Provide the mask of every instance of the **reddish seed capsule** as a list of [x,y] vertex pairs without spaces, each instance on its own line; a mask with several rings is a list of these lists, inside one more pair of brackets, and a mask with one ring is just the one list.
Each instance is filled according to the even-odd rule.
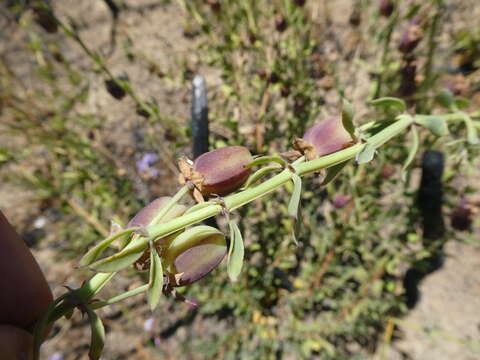
[[393,12],[394,8],[394,4],[392,0],[381,0],[380,4],[379,5],[379,11],[381,15],[388,18]]
[[340,117],[331,117],[316,124],[307,130],[302,139],[296,139],[294,143],[294,147],[306,156],[308,160],[311,160],[318,157],[330,154],[350,146],[354,143],[352,137],[345,129]]
[[281,33],[285,31],[288,27],[288,23],[287,21],[282,15],[278,14],[275,17],[275,27],[277,31]]
[[341,209],[343,208],[349,203],[350,199],[351,198],[346,195],[342,194],[337,194],[334,198],[332,202],[333,206],[337,209]]
[[[126,227],[126,228],[140,226],[148,226],[158,213],[171,199],[171,197],[166,196],[157,198],[142,209],[130,220]],[[176,204],[172,208],[161,220],[160,222],[165,222],[182,215],[185,212],[186,208],[184,205]]]
[[250,175],[250,169],[244,166],[253,161],[253,157],[247,148],[240,146],[226,146],[201,155],[190,165],[186,159],[181,159],[179,166],[183,177],[183,181],[191,181],[202,195],[206,197],[213,195],[225,196],[237,190],[243,185]]
[[472,220],[473,215],[470,204],[464,200],[460,202],[460,203],[452,213],[450,217],[451,224],[454,229],[462,231],[469,230],[471,229],[473,218]]
[[305,5],[306,1],[307,0],[294,0],[294,2],[297,6],[302,7]]
[[[156,199],[138,212],[129,222],[126,226],[126,228],[132,227],[152,225],[152,222],[161,209],[163,209],[171,199],[171,197],[161,197]],[[186,211],[186,207],[177,203],[173,208],[158,221],[158,223],[163,223],[182,215]],[[138,270],[148,270],[150,267],[150,251],[148,247],[139,259],[134,263],[134,267]],[[181,231],[165,237],[156,241],[155,245],[160,251],[163,245],[171,242]]]
[[420,26],[412,21],[405,30],[400,40],[399,47],[399,51],[405,54],[411,53],[417,46],[423,37],[423,32]]
[[223,259],[227,252],[227,248],[224,235],[217,229],[207,226],[197,226],[186,231],[171,242],[164,252],[164,257],[165,265],[172,281],[172,286],[182,286],[189,285],[201,279],[213,270]]

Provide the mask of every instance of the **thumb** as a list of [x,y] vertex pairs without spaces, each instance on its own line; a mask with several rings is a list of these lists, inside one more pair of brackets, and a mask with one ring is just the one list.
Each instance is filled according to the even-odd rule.
[[33,356],[33,338],[31,334],[26,331],[26,330],[9,325],[0,325],[0,354],[2,354],[2,359],[7,360],[30,360]]

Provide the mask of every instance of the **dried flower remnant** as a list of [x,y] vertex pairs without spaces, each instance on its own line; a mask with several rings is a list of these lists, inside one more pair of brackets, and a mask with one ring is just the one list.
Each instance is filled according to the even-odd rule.
[[[244,166],[253,161],[253,157],[247,148],[240,146],[226,146],[203,154],[196,159],[193,163],[186,158],[182,158],[179,163],[181,174],[180,182],[184,183],[189,181],[195,186],[195,190],[202,196],[207,197],[214,195],[223,196],[227,195],[239,189],[245,182],[250,174],[251,169]],[[194,196],[197,200],[199,196]]]
[[302,138],[297,138],[294,142],[294,148],[296,149],[306,156],[308,160],[310,160],[333,153],[353,145],[354,141],[349,133],[344,127],[340,117],[331,117],[320,122],[308,129]]

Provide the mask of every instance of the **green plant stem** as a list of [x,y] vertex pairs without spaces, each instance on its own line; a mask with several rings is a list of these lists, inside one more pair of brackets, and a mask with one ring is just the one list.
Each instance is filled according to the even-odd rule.
[[91,304],[91,308],[94,309],[98,309],[111,304],[118,302],[130,297],[135,296],[142,293],[147,291],[150,285],[146,284],[138,287],[116,296],[111,298],[107,300],[95,302]]
[[437,31],[438,25],[440,18],[444,11],[444,5],[442,0],[435,0],[437,8],[437,10],[433,18],[432,23],[429,30],[428,44],[428,48],[427,61],[425,67],[425,79],[421,87],[420,91],[425,91],[431,87],[434,81],[433,70],[432,72],[433,66],[434,58],[437,42],[436,43],[435,38]]

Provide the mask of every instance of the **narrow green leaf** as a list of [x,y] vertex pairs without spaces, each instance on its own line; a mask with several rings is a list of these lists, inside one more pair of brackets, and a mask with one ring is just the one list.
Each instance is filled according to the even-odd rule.
[[266,166],[261,168],[256,171],[249,177],[247,181],[243,187],[245,189],[249,187],[257,181],[261,179],[265,176],[273,171],[278,170],[283,168],[277,164],[274,165]]
[[299,207],[297,215],[297,219],[292,218],[292,228],[291,233],[294,244],[298,246],[298,234],[300,233],[302,221],[302,214],[301,207]]
[[90,265],[89,268],[95,271],[100,272],[115,272],[123,269],[127,267],[132,264],[141,257],[146,247],[145,240],[143,237],[136,237],[120,252],[115,254],[111,256],[100,260]]
[[402,168],[402,180],[405,181],[406,179],[406,171],[411,164],[415,157],[419,147],[419,141],[418,132],[414,124],[411,128],[412,137],[412,141],[410,146],[410,150],[406,160]]
[[440,117],[433,115],[429,115],[427,116],[415,116],[415,120],[417,124],[422,126],[427,129],[436,136],[444,136],[449,134],[449,131],[446,120]]
[[443,107],[447,109],[451,110],[454,105],[455,105],[454,96],[451,91],[447,89],[443,89],[435,96],[435,100]]
[[401,112],[405,111],[407,107],[405,103],[402,99],[393,97],[383,97],[370,101],[370,105],[381,108],[387,110],[392,108],[397,110]]
[[354,110],[351,104],[347,99],[343,99],[342,104],[342,123],[344,127],[347,131],[352,137],[354,140],[355,138],[355,128],[353,122],[354,114]]
[[297,218],[300,201],[302,188],[302,181],[300,176],[295,173],[294,173],[292,177],[293,185],[293,190],[288,206],[288,212],[289,216],[296,220]]
[[96,314],[94,310],[85,305],[85,310],[87,313],[89,319],[91,331],[91,337],[89,355],[89,360],[95,360],[100,359],[104,346],[105,340],[105,330],[101,318]]
[[368,163],[369,162],[374,158],[375,152],[376,151],[375,147],[370,144],[367,142],[363,148],[360,152],[356,154],[356,160],[358,164]]
[[87,266],[91,264],[98,259],[105,249],[107,249],[110,245],[112,243],[116,240],[124,237],[131,234],[136,229],[125,229],[127,230],[120,231],[116,233],[105,239],[90,249],[82,258],[79,263],[80,266]]
[[286,161],[282,158],[279,156],[260,156],[255,159],[251,162],[245,165],[245,167],[249,168],[254,166],[261,165],[267,163],[273,162],[277,163],[281,165],[286,165]]
[[330,167],[327,169],[327,173],[325,179],[322,181],[321,186],[326,185],[335,179],[336,177],[345,166],[348,162],[349,161],[345,161],[345,162],[340,163]]
[[242,268],[244,255],[244,248],[243,239],[240,231],[235,221],[231,220],[229,221],[230,237],[230,246],[228,254],[228,259],[227,270],[229,277],[233,282],[237,281],[237,280]]
[[150,267],[149,278],[148,301],[152,312],[158,304],[160,297],[162,293],[163,283],[163,272],[161,260],[155,247],[152,242],[150,245]]
[[477,129],[474,124],[471,118],[468,114],[461,112],[466,127],[467,135],[467,139],[468,143],[472,145],[476,145],[480,143],[480,141],[478,137]]

